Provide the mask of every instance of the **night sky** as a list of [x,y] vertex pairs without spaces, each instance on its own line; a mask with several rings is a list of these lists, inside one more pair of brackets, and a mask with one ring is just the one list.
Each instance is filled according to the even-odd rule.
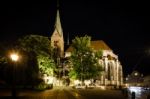
[[[149,70],[150,64],[150,42],[149,38],[150,38],[149,34],[150,30],[149,3],[144,1],[132,1],[122,0],[118,1],[114,0],[110,1],[111,0],[96,0],[98,1],[92,0],[60,0],[60,11],[61,21],[63,29],[65,42],[67,39],[68,32],[70,37],[70,41],[76,36],[82,36],[86,35],[92,36],[92,40],[103,40],[109,45],[111,49],[113,49],[114,53],[118,55],[124,70],[124,75],[126,75],[134,70],[138,70],[145,75],[150,74]],[[0,41],[12,41],[22,36],[30,34],[36,34],[50,37],[54,29],[55,18],[56,14],[56,0],[48,0],[50,1],[30,2],[22,2],[24,1],[16,2],[10,2],[6,1],[0,3],[0,27],[1,25],[0,32]]]

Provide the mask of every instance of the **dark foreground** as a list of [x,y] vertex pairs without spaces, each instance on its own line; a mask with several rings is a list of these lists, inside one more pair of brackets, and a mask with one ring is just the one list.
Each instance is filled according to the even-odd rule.
[[[130,98],[126,96],[122,94],[123,93],[119,90],[102,90],[97,88],[91,89],[74,89],[70,87],[64,88],[66,87],[56,87],[50,90],[42,91],[21,90],[18,90],[17,97],[15,98],[20,99],[128,99]],[[10,99],[14,97],[11,97],[11,91],[7,90],[1,90],[0,88],[0,99],[4,98],[6,99]],[[143,97],[143,98],[140,99],[147,99]]]

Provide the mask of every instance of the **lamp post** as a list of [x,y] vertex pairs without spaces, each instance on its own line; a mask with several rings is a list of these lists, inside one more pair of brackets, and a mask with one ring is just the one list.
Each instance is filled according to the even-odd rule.
[[12,60],[13,68],[13,72],[12,77],[13,75],[12,80],[13,80],[12,83],[12,97],[16,97],[16,81],[15,76],[16,72],[15,67],[17,63],[17,62],[19,59],[19,55],[17,53],[14,53],[10,54],[10,59]]

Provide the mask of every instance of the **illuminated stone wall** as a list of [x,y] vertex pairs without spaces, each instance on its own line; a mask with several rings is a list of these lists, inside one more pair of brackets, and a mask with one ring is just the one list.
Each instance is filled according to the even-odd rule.
[[[122,66],[118,59],[118,55],[117,57],[113,52],[108,50],[109,51],[105,50],[103,54],[103,58],[99,60],[103,61],[100,63],[102,64],[104,68],[104,72],[102,74],[100,78],[101,78],[101,83],[99,84],[104,85],[115,85],[119,86],[123,84],[123,75]],[[110,57],[111,54],[111,59]]]

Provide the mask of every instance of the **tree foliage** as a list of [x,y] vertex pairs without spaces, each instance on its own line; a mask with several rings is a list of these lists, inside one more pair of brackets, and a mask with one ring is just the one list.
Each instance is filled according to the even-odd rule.
[[50,41],[49,41],[48,37],[46,37],[38,35],[26,35],[28,36],[24,36],[24,37],[19,39],[18,41],[21,48],[28,52],[33,52],[37,55],[41,54],[42,55],[46,55],[50,54],[51,49],[50,45]]
[[54,62],[53,60],[48,57],[45,56],[44,58],[42,55],[38,55],[37,58],[38,60],[38,64],[40,71],[42,74],[53,75],[53,70],[55,69]]
[[99,63],[98,62],[99,56],[100,58],[102,54],[99,52],[94,52],[91,47],[90,45],[91,43],[91,37],[87,36],[83,36],[85,37],[77,37],[71,42],[73,42],[72,47],[73,47],[73,51],[71,55],[71,60],[73,65],[73,69],[70,73],[69,75],[73,78],[81,79],[83,81],[86,79],[90,79],[95,77],[98,76],[101,70],[101,67]]
[[37,62],[40,72],[43,74],[52,75],[53,73],[54,63],[53,59],[51,57],[52,50],[50,46],[50,42],[48,38],[49,37],[46,37],[38,35],[28,35],[18,40],[19,44],[20,47],[24,50],[31,53],[35,53],[37,60],[38,64]]
[[42,74],[52,75],[53,73],[52,68],[53,70],[54,66],[53,60],[51,57],[51,53],[50,40],[46,37],[38,35],[26,35],[28,36],[23,36],[23,37],[18,39],[17,42],[14,42],[7,44],[9,46],[2,46],[5,44],[0,44],[0,49],[3,50],[0,54],[0,73],[3,78],[7,83],[11,83],[12,82],[13,68],[13,64],[10,59],[8,55],[8,51],[12,52],[12,50],[16,52],[16,51],[19,52],[19,53],[21,57],[17,63],[17,65],[15,68],[16,73],[15,75],[16,79],[16,83],[21,84],[34,84],[38,83],[39,79],[39,75],[41,71]]

